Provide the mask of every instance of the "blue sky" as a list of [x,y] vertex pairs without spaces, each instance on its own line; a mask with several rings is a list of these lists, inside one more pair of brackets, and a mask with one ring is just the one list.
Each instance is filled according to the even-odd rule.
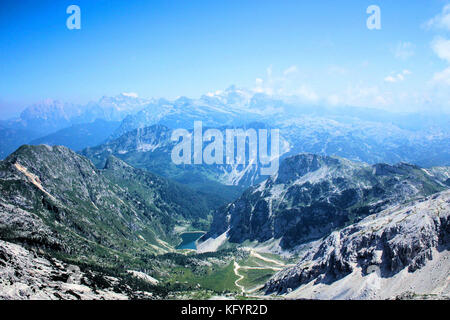
[[[195,97],[234,85],[277,95],[298,95],[307,103],[318,104],[366,106],[402,110],[416,109],[450,111],[450,5],[450,1],[432,0],[410,0],[382,1],[375,0],[311,1],[217,0],[115,1],[98,0],[82,1],[16,1],[2,0],[0,6],[0,119],[12,116],[29,104],[49,98],[81,103],[122,92],[135,92],[144,97],[169,97],[186,96]],[[66,7],[76,3],[81,9],[81,30],[68,30],[66,26]],[[366,8],[373,3],[381,8],[381,30],[368,30]]]

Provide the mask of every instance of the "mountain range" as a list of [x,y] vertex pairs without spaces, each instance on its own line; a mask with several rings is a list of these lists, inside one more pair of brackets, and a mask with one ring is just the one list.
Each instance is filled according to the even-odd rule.
[[[163,125],[158,124],[148,127],[135,129],[117,138],[94,147],[84,149],[80,153],[88,158],[98,167],[103,167],[107,158],[112,154],[135,167],[145,169],[191,187],[202,192],[208,192],[222,195],[225,200],[233,200],[244,188],[264,179],[260,174],[260,166],[256,163],[235,164],[189,165],[185,164],[175,165],[172,160],[172,150],[178,142],[171,140],[173,130]],[[220,129],[225,134],[225,127]],[[251,127],[256,128],[257,123]]]
[[[13,119],[0,121],[0,157],[4,158],[23,144],[37,144],[45,142],[54,145],[59,144],[71,147],[77,150],[100,143],[112,134],[118,128],[113,128],[128,115],[135,113],[153,100],[142,99],[128,93],[123,93],[114,97],[102,97],[98,102],[90,102],[84,106],[71,103],[66,103],[56,100],[48,99],[40,103],[33,104],[22,111],[19,117]],[[91,124],[100,119],[96,126]],[[70,135],[72,130],[74,135]]]
[[[183,97],[172,100],[143,99],[128,93],[81,105],[50,101],[28,107],[19,118],[0,123],[0,224],[0,299],[191,299],[230,298],[387,299],[446,298],[450,295],[448,254],[449,250],[450,126],[448,115],[397,114],[353,107],[327,107],[306,105],[293,97],[281,98],[232,87],[195,99]],[[192,134],[194,121],[202,121],[204,129],[280,129],[279,171],[271,176],[260,175],[261,165],[248,162],[244,164],[175,165],[170,156],[177,142],[170,139],[174,130],[181,128]]]
[[[173,100],[161,99],[157,100],[140,98],[133,94],[124,93],[114,97],[104,97],[96,102],[91,102],[85,105],[78,105],[50,100],[31,106],[24,110],[19,118],[0,122],[0,134],[4,143],[0,145],[0,155],[6,156],[25,143],[32,144],[47,143],[51,145],[59,144],[79,150],[99,144],[105,141],[115,140],[136,129],[141,129],[155,125],[163,125],[171,129],[192,129],[195,120],[202,121],[204,127],[218,128],[229,127],[250,127],[253,122],[269,128],[279,129],[283,140],[287,142],[286,156],[304,152],[323,155],[344,157],[350,160],[361,161],[373,164],[381,162],[392,164],[406,162],[425,167],[450,165],[449,143],[450,130],[450,118],[449,114],[397,113],[373,109],[342,106],[330,107],[307,105],[292,97],[288,98],[276,97],[239,88],[233,86],[225,90],[204,95],[197,99],[182,97]],[[99,123],[98,128],[103,127],[102,134],[92,123],[97,120],[107,121],[108,125]],[[19,132],[21,136],[15,141],[10,138]]]
[[371,165],[355,162],[340,158],[305,154],[300,154],[285,159],[281,164],[277,175],[271,177],[259,184],[246,190],[240,198],[215,212],[214,219],[209,232],[204,238],[221,238],[224,233],[228,241],[236,243],[247,241],[267,242],[274,240],[281,249],[290,249],[306,242],[318,239],[337,229],[356,222],[368,215],[378,212],[388,207],[409,201],[441,191],[449,187],[450,167],[433,168],[426,170],[411,164],[401,163],[396,165],[380,164]]
[[44,144],[52,146],[63,145],[73,150],[80,151],[85,148],[96,146],[106,141],[110,136],[117,129],[120,124],[120,121],[109,121],[98,119],[89,123],[75,124],[69,127],[61,129],[53,133],[27,142],[32,145],[39,145]]

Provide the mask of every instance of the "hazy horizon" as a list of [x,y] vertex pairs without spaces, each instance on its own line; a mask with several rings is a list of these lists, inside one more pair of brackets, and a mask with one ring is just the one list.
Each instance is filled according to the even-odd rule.
[[46,99],[52,99],[82,104],[122,92],[137,92],[139,96],[174,99],[177,95],[195,98],[207,93],[222,90],[232,85],[279,96],[297,95],[307,104],[316,105],[369,107],[393,111],[425,111],[449,113],[450,109],[450,48],[449,31],[450,5],[448,1],[377,1],[381,15],[381,29],[369,30],[365,23],[370,16],[366,11],[372,1],[349,1],[344,2],[324,1],[319,3],[231,1],[221,3],[208,1],[173,1],[169,3],[158,1],[136,3],[95,1],[76,1],[81,11],[81,30],[69,30],[66,25],[68,2],[2,1],[0,13],[1,42],[0,68],[2,72],[0,83],[0,119],[6,119],[16,116],[26,107]]
[[[429,111],[422,109],[412,110],[407,109],[401,110],[389,110],[388,108],[368,106],[340,105],[331,105],[323,103],[308,103],[301,100],[301,97],[297,96],[272,96],[268,95],[269,98],[278,99],[295,105],[300,109],[303,107],[327,108],[325,109],[330,110],[341,108],[355,108],[363,110],[379,110],[389,114],[403,115],[414,114],[425,114]],[[69,105],[73,105],[73,107],[84,107],[88,108],[90,104],[95,104],[105,97],[115,97],[129,93],[121,92],[111,96],[102,96],[97,99],[90,100],[86,100],[79,102],[61,100],[49,98],[32,103],[23,105],[20,107],[16,107],[11,104],[8,106],[14,106],[12,107],[1,110],[0,116],[0,120],[5,121],[18,119],[23,111],[30,107],[37,106],[48,103],[50,105],[54,102],[58,102]],[[136,98],[145,99],[149,101],[163,99],[173,102],[180,98],[188,98],[194,100],[200,99],[203,95],[198,97],[193,97],[179,96],[171,98],[163,97],[145,97],[137,94]],[[450,115],[450,108],[443,110],[433,110],[433,115]],[[0,107],[4,106],[0,101]],[[218,90],[215,92],[222,92],[222,90]],[[251,93],[258,94],[257,92],[253,92]],[[299,102],[292,102],[292,100],[297,101]]]

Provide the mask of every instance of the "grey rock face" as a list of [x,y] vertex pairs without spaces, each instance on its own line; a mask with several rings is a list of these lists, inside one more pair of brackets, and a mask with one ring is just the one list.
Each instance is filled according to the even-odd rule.
[[59,299],[69,300],[86,299],[92,300],[101,299],[128,299],[127,293],[113,292],[114,286],[120,280],[112,277],[104,278],[104,287],[100,289],[95,286],[90,279],[89,275],[81,271],[79,267],[67,264],[52,258],[45,258],[16,244],[11,243],[0,240],[0,300],[50,299],[54,300]]
[[[375,215],[369,216],[357,223],[335,232],[324,239],[319,241],[311,248],[303,253],[297,265],[279,272],[265,285],[265,292],[281,294],[289,292],[311,282],[315,284],[323,283],[330,284],[347,276],[359,269],[363,276],[375,270],[381,278],[389,278],[406,269],[410,274],[422,268],[440,252],[447,252],[450,248],[450,191],[445,191],[407,205],[391,207]],[[444,279],[449,275],[450,266],[447,259],[439,270]],[[407,287],[408,283],[403,283],[403,287]],[[424,278],[424,282],[431,280]]]
[[19,208],[7,203],[0,201],[0,239],[15,242],[22,242],[31,245],[36,245],[42,248],[50,248],[56,250],[68,251],[59,235],[43,223],[42,219],[35,214]]
[[247,190],[239,199],[216,212],[211,229],[205,238],[216,237],[229,229],[228,234],[229,242],[241,243],[246,240],[254,240],[262,242],[272,239],[281,239],[280,244],[283,249],[290,249],[298,245],[327,235],[336,229],[355,222],[366,216],[380,211],[390,206],[435,193],[447,188],[442,176],[436,175],[431,171],[426,171],[416,166],[405,164],[391,166],[386,164],[369,165],[343,159],[309,154],[302,154],[285,159],[281,164],[279,173],[258,185]]

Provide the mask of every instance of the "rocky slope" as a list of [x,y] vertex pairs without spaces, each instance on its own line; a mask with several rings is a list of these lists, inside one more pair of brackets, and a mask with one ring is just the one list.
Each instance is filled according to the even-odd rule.
[[171,152],[176,143],[171,140],[171,136],[172,130],[165,126],[161,125],[152,126],[133,130],[115,139],[95,147],[84,149],[81,154],[87,157],[99,168],[103,168],[110,154],[128,163],[136,168],[144,169],[148,171],[188,186],[195,190],[208,195],[217,205],[221,205],[235,199],[238,195],[241,189],[224,185],[219,181],[223,171],[213,166],[191,165],[175,165],[171,158]]
[[[57,252],[80,261],[102,261],[115,264],[119,261],[128,261],[138,254],[164,252],[170,251],[178,241],[178,237],[174,232],[175,225],[179,223],[188,223],[206,218],[208,213],[202,210],[207,206],[204,200],[202,208],[201,196],[197,196],[197,203],[189,202],[191,193],[171,194],[182,190],[160,178],[145,173],[137,172],[117,160],[111,159],[105,170],[99,170],[87,159],[64,147],[41,146],[23,146],[5,160],[0,163],[0,239],[42,249],[48,252]],[[119,179],[128,181],[126,185],[118,186]]]
[[378,299],[418,297],[423,298],[450,298],[450,190],[405,205],[394,206],[377,214],[369,216],[357,223],[335,232],[323,239],[314,243],[304,250],[297,265],[279,272],[265,286],[265,293],[285,294],[292,298],[339,299]]
[[[101,167],[109,154],[113,154],[136,167],[143,168],[179,182],[198,187],[207,187],[202,190],[219,188],[223,185],[239,186],[244,188],[255,185],[266,178],[259,175],[258,163],[242,165],[216,165],[176,166],[170,160],[170,154],[175,145],[169,138],[174,128],[192,129],[194,121],[202,120],[204,127],[222,128],[236,126],[242,128],[275,128],[280,130],[280,160],[304,152],[327,156],[337,156],[352,160],[375,164],[380,162],[391,164],[401,162],[415,163],[427,167],[435,165],[449,165],[450,154],[449,133],[447,129],[438,126],[431,131],[427,129],[413,130],[402,128],[391,123],[363,120],[357,118],[358,110],[353,110],[356,117],[347,117],[325,113],[321,114],[316,111],[309,115],[301,114],[290,115],[287,105],[265,97],[255,97],[251,99],[245,95],[236,100],[244,103],[242,111],[251,112],[253,116],[246,117],[232,112],[228,114],[229,120],[223,120],[220,116],[233,96],[230,91],[223,96],[204,97],[198,101],[182,98],[174,102],[163,101],[151,106],[124,120],[121,126],[108,143],[84,150],[82,154],[88,157],[97,165]],[[266,117],[256,113],[257,106],[265,106],[261,110],[279,110],[279,113]],[[170,108],[180,109],[169,116],[159,109]],[[200,112],[203,102],[212,109],[207,112]],[[197,111],[183,115],[192,109]],[[220,108],[220,112],[212,107]],[[234,200],[232,196],[226,200]]]
[[200,193],[180,184],[173,182],[162,177],[141,169],[137,169],[129,165],[123,161],[111,155],[107,160],[104,169],[100,170],[103,176],[125,189],[130,193],[144,200],[147,205],[171,218],[178,225],[188,223],[192,224],[199,229],[204,229],[208,227],[207,222],[209,215],[217,205],[214,199],[205,194]]
[[[99,288],[94,281],[95,275],[90,272],[84,272],[77,266],[64,263],[56,259],[42,256],[19,245],[0,240],[0,299],[3,300],[57,300],[61,299],[66,300],[78,300],[82,299],[95,300],[99,299],[104,300],[108,299],[121,300],[131,298],[129,294],[126,290],[118,290],[119,279],[112,277],[102,277],[103,285]],[[151,293],[146,293],[147,298],[152,298]]]
[[172,130],[162,125],[156,125],[134,130],[123,135],[118,138],[94,147],[87,148],[80,153],[87,157],[99,168],[103,168],[109,156],[113,155],[124,160],[128,163],[132,163],[134,158],[138,159],[144,157],[146,153],[152,153],[150,158],[145,162],[148,166],[158,168],[152,163],[157,159],[166,156],[165,160],[166,162],[175,143],[170,140],[171,136]]
[[278,174],[247,190],[239,199],[216,212],[210,231],[203,239],[218,238],[226,233],[226,237],[230,242],[241,243],[247,240],[262,242],[276,239],[282,249],[291,249],[300,244],[323,237],[335,230],[357,221],[370,214],[378,212],[390,206],[405,202],[443,190],[447,188],[448,171],[444,168],[429,170],[424,170],[416,166],[403,163],[392,166],[385,164],[368,165],[339,158],[304,154],[285,159],[281,164]]

